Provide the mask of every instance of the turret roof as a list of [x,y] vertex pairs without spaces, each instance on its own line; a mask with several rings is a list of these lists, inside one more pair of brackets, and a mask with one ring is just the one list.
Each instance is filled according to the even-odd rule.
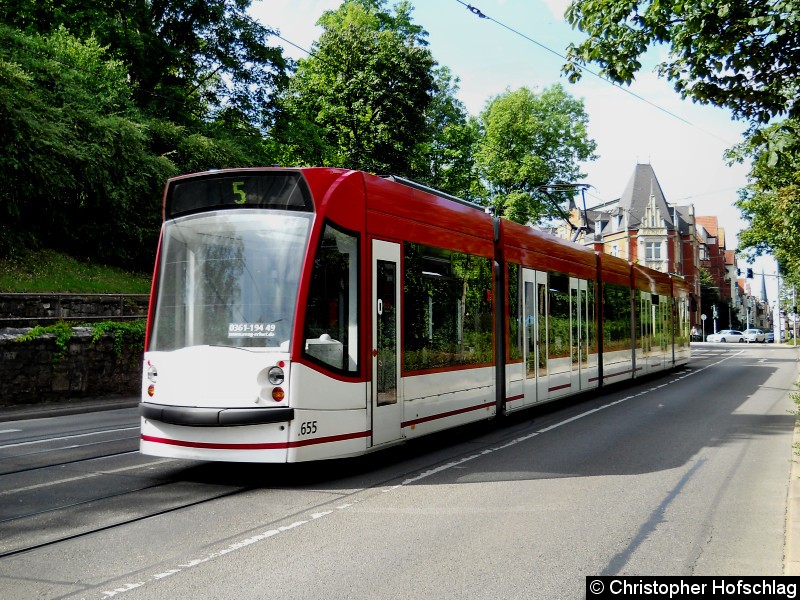
[[637,164],[633,174],[623,193],[619,205],[629,214],[629,226],[633,228],[639,228],[650,200],[651,196],[655,198],[655,202],[668,229],[674,229],[672,215],[654,171],[650,164]]

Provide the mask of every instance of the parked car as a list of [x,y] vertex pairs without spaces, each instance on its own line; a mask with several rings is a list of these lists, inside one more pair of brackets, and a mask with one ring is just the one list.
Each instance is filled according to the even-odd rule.
[[[773,331],[765,332],[765,341],[768,343],[775,343],[775,336]],[[780,342],[787,342],[787,331],[780,331]],[[793,340],[793,335],[791,330],[788,334],[788,340]]]
[[743,334],[747,342],[755,342],[764,343],[766,340],[766,334],[761,329],[755,328],[751,328],[744,330]]
[[740,331],[736,330],[726,329],[707,336],[707,342],[714,342],[727,343],[732,342],[745,342],[745,335]]

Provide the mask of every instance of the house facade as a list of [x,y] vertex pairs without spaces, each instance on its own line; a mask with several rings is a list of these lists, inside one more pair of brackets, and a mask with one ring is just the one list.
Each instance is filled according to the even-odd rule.
[[[691,312],[692,326],[708,333],[715,327],[713,307],[701,306],[700,273],[701,266],[709,271],[721,298],[737,307],[738,293],[735,250],[727,250],[724,229],[720,227],[716,216],[696,216],[693,204],[679,205],[667,201],[651,164],[637,164],[632,175],[619,199],[588,209],[574,207],[569,214],[570,224],[557,227],[556,235],[570,239],[575,238],[574,230],[579,232],[576,241],[595,249],[660,271],[683,277],[689,285],[695,310]],[[725,322],[732,322],[739,315],[732,311]],[[700,317],[706,313],[705,327]]]

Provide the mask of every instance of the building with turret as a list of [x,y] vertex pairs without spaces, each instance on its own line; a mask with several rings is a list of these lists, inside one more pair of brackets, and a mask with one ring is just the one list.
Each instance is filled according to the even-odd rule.
[[[589,208],[572,206],[569,217],[570,223],[558,227],[556,234],[618,257],[684,278],[690,287],[693,300],[692,325],[701,328],[700,316],[704,310],[700,301],[700,268],[707,268],[722,299],[732,300],[737,293],[735,251],[726,249],[724,229],[718,226],[717,217],[696,216],[693,204],[680,205],[668,203],[651,164],[638,164],[619,199]],[[712,307],[708,307],[709,319]]]

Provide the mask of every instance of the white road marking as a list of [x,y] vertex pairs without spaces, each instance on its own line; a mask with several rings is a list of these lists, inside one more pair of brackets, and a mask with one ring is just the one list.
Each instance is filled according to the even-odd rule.
[[131,427],[106,430],[95,432],[50,438],[39,440],[30,441],[11,444],[7,444],[0,446],[0,450],[29,445],[42,444],[56,441],[60,441],[79,438],[99,435],[123,431],[138,430],[139,426]]
[[[147,465],[140,464],[116,469],[106,470],[99,471],[62,479],[50,481],[21,488],[17,488],[0,492],[0,497],[61,484],[95,477],[99,475],[119,473],[130,470],[140,469],[144,466],[150,466],[165,462],[170,462],[176,459],[170,459],[166,458],[147,463]],[[125,453],[128,454],[135,454],[136,452]]]

